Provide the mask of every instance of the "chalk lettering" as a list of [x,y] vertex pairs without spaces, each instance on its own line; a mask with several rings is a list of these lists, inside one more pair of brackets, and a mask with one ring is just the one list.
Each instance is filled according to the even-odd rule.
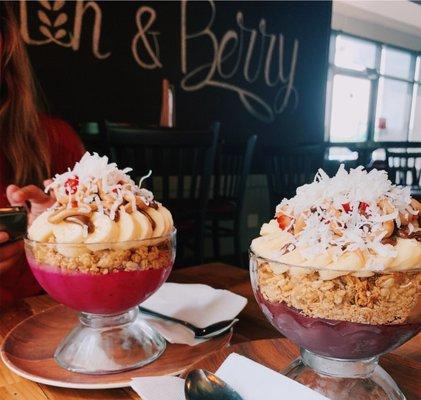
[[[135,19],[138,32],[133,38],[131,47],[132,53],[136,61],[142,68],[151,69],[162,68],[162,64],[160,60],[160,55],[158,39],[159,32],[149,31],[149,29],[153,24],[156,19],[156,13],[154,9],[147,6],[142,6],[137,10]],[[138,48],[139,39],[151,61],[148,63],[140,56]],[[146,15],[148,18],[144,26],[142,23],[142,16]],[[148,35],[152,40],[154,49],[152,49],[150,42],[149,44]]]
[[[188,0],[182,0],[181,5],[181,69],[184,74],[180,85],[183,90],[190,92],[200,90],[208,86],[220,88],[236,93],[239,99],[247,111],[254,116],[264,122],[269,123],[274,121],[276,115],[283,113],[292,102],[294,109],[298,104],[298,93],[294,86],[295,74],[297,64],[299,43],[295,38],[293,42],[293,48],[288,73],[285,72],[285,40],[283,34],[267,34],[265,19],[261,19],[257,28],[247,27],[244,22],[244,17],[241,12],[237,12],[235,21],[237,30],[230,29],[224,33],[219,41],[213,30],[213,24],[216,17],[216,8],[213,0],[206,0],[211,14],[197,31],[189,31],[188,8]],[[189,53],[189,47],[194,41],[196,45],[208,46],[211,58],[197,63],[197,56]],[[262,86],[269,89],[272,93],[269,97],[266,89],[261,89],[264,94],[257,92]],[[277,65],[276,73],[270,74]],[[274,56],[277,48],[277,57]]]
[[[217,38],[210,29],[213,24],[215,13],[215,6],[213,2],[209,2],[211,9],[211,16],[208,22],[203,29],[192,33],[187,33],[186,27],[187,3],[188,2],[184,1],[181,4],[182,9],[181,16],[181,70],[185,75],[188,67],[187,62],[187,41],[189,40],[203,37],[208,39],[212,47],[212,55],[217,52],[218,48]],[[216,68],[216,64],[213,59],[212,62],[203,64],[186,75],[181,82],[181,87],[187,91],[196,91],[206,86],[207,82],[214,74]],[[203,80],[195,84],[190,82],[191,79],[194,82],[193,78],[202,76],[202,72],[208,70]]]
[[[43,10],[37,14],[43,16],[38,22],[39,31],[43,34],[44,39],[36,39],[30,34],[28,24],[28,5],[27,1],[20,1],[20,16],[21,36],[28,45],[44,45],[49,43],[53,43],[60,46],[71,48],[75,51],[80,50],[81,36],[85,13],[90,10],[94,13],[94,17],[92,31],[92,52],[94,56],[99,59],[104,59],[110,56],[112,52],[102,53],[100,50],[100,46],[102,23],[102,11],[99,5],[94,1],[82,1],[70,2],[75,8],[73,26],[73,30],[67,30],[62,27],[55,31],[57,25],[62,25],[68,20],[68,16],[64,11],[48,10]],[[60,12],[56,19],[55,13]],[[51,23],[52,19],[55,23]]]

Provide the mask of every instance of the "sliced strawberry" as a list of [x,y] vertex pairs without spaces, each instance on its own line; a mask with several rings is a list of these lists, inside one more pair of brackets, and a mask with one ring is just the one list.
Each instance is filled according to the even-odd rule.
[[363,214],[365,213],[368,206],[369,206],[368,204],[364,202],[360,202],[358,208],[360,213]]
[[291,224],[292,218],[287,216],[283,214],[281,214],[276,218],[280,229],[284,230]]
[[352,208],[349,202],[342,204],[342,206],[345,212],[348,213],[352,211]]
[[79,180],[78,176],[74,176],[76,177],[70,178],[65,182],[65,187],[66,191],[68,194],[72,194],[76,193],[78,184],[79,184]]

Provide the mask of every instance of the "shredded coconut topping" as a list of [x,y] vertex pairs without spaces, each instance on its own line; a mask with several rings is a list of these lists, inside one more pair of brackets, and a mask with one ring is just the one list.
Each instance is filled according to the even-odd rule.
[[[131,168],[127,168],[120,170],[115,163],[110,163],[107,156],[100,157],[97,153],[91,154],[87,151],[78,163],[73,168],[62,174],[56,174],[51,184],[46,187],[46,193],[52,189],[59,204],[65,204],[67,208],[71,208],[85,204],[95,204],[99,213],[105,213],[109,215],[111,219],[114,219],[117,211],[124,201],[129,198],[133,209],[135,209],[135,196],[139,196],[144,203],[148,206],[154,202],[154,197],[152,193],[146,189],[138,187],[127,173],[133,170]],[[148,175],[140,180],[140,184],[147,177],[151,176],[151,170]]]
[[[382,243],[382,239],[389,235],[395,226],[400,227],[402,218],[417,215],[418,211],[411,206],[410,188],[406,187],[398,187],[389,182],[386,171],[372,170],[368,172],[361,166],[347,172],[342,164],[334,177],[329,177],[321,168],[316,175],[313,183],[304,185],[297,189],[296,196],[290,199],[284,199],[276,208],[276,216],[280,228],[292,232],[295,240],[294,244],[306,258],[312,258],[329,250],[333,258],[341,256],[345,252],[351,252],[359,250],[387,257],[396,256],[392,245]],[[410,230],[414,229],[412,224]]]

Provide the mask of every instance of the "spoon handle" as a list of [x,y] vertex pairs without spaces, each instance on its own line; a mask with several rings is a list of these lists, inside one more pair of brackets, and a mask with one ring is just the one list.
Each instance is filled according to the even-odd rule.
[[170,321],[183,325],[188,328],[194,332],[196,332],[197,328],[197,327],[185,321],[175,318],[147,309],[140,306],[139,305],[139,310],[143,313],[160,318],[166,320]]
[[222,333],[226,331],[239,321],[236,317],[235,319],[231,320],[226,320],[215,323],[204,328],[197,328],[196,331],[196,337],[206,337],[211,336],[209,335],[215,336],[220,333]]

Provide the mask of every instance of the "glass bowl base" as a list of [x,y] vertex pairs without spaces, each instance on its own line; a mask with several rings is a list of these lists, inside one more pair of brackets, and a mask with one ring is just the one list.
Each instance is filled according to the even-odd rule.
[[139,316],[139,308],[135,307],[123,313],[110,315],[104,315],[84,313],[79,314],[80,324],[70,332],[57,349],[54,355],[56,362],[62,367],[73,372],[92,374],[103,374],[116,373],[140,367],[150,363],[155,360],[164,352],[166,345],[165,339]]
[[405,397],[389,374],[382,368],[378,364],[378,357],[360,360],[344,360],[325,357],[317,355],[305,349],[301,349],[301,357],[297,359],[291,364],[287,368],[283,373],[290,378],[316,391],[330,399],[339,400],[405,400]]

